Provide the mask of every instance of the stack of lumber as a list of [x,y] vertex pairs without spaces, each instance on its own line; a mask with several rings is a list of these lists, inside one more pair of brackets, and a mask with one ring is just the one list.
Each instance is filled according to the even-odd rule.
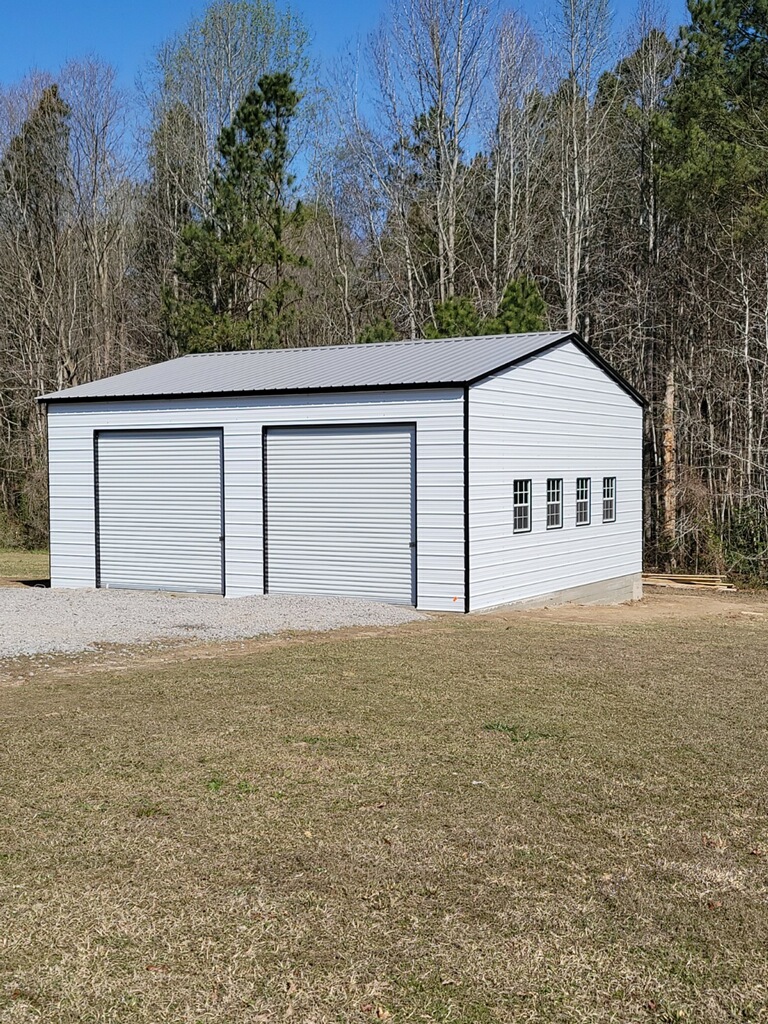
[[642,577],[643,585],[694,589],[704,589],[718,591],[734,591],[738,589],[722,575],[644,573]]

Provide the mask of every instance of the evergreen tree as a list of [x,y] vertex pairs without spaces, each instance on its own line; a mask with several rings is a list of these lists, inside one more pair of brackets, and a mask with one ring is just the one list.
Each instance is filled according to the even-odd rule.
[[67,232],[70,173],[70,110],[54,84],[44,89],[18,132],[13,136],[0,160],[0,401],[3,430],[0,445],[0,536],[12,535],[18,526],[40,542],[46,530],[40,513],[45,501],[45,437],[33,403],[36,392],[78,383],[77,331],[72,329],[75,316],[67,301]]
[[50,373],[60,386],[77,382],[77,360],[72,337],[75,332],[66,329],[72,313],[65,307],[65,253],[67,246],[68,205],[70,178],[70,107],[61,97],[58,86],[54,84],[43,90],[37,105],[9,145],[0,167],[0,227],[13,238],[14,261],[28,292],[18,291],[29,323],[25,335],[34,336],[41,377]]
[[395,329],[391,321],[387,319],[381,319],[369,325],[362,330],[358,338],[358,343],[366,344],[387,342],[396,340],[397,336]]
[[509,282],[506,287],[496,317],[483,323],[483,333],[498,333],[502,334],[539,331],[546,328],[546,306],[538,288],[536,281],[523,274]]
[[482,318],[471,299],[464,297],[451,298],[435,307],[434,321],[427,326],[424,333],[426,338],[439,338],[532,332],[546,329],[546,306],[534,279],[522,275],[507,283],[496,317]]
[[751,236],[765,231],[768,221],[768,0],[754,0],[749,5],[736,0],[690,0],[691,24],[682,32],[683,50],[682,71],[670,98],[666,117],[659,124],[666,151],[665,183],[667,196],[679,216],[700,221],[703,203],[720,223],[735,218],[740,231]]
[[153,354],[160,358],[171,358],[178,354],[177,346],[163,328],[163,298],[179,300],[180,286],[176,257],[181,232],[191,219],[192,211],[191,197],[195,194],[195,170],[188,139],[195,133],[196,126],[190,111],[180,102],[166,110],[151,134],[147,156],[150,178],[143,192],[143,200],[139,209],[139,234],[135,262],[141,309],[153,340]]
[[44,90],[37,105],[17,135],[11,141],[1,165],[0,198],[5,197],[2,209],[7,217],[12,210],[20,219],[20,225],[40,258],[50,246],[50,238],[60,233],[63,201],[65,196],[69,163],[69,107],[60,97],[58,86],[54,84]]
[[299,288],[289,270],[307,263],[293,248],[305,218],[301,203],[293,201],[294,178],[289,172],[289,129],[300,99],[287,73],[262,76],[257,89],[248,95],[238,109],[230,126],[221,131],[218,143],[218,163],[212,175],[206,205],[210,213],[188,225],[181,234],[177,264],[181,285],[180,296],[166,295],[169,330],[182,351],[226,350],[277,346],[285,342]]
[[435,307],[433,322],[428,324],[424,331],[425,337],[434,339],[476,335],[483,332],[481,328],[481,321],[476,308],[472,300],[466,297],[452,297]]

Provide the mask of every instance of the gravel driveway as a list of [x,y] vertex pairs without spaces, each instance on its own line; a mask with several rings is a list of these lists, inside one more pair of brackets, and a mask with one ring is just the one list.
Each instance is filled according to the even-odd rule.
[[289,630],[326,631],[349,626],[388,626],[425,618],[412,608],[351,599],[269,595],[226,599],[220,597],[111,590],[62,590],[0,588],[0,658],[57,652],[70,653],[91,649],[96,644],[137,644],[166,639],[237,640]]

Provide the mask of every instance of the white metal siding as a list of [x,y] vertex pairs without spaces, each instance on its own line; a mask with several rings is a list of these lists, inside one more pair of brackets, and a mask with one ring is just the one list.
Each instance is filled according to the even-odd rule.
[[[470,601],[472,610],[550,594],[561,590],[641,572],[642,548],[642,408],[572,343],[567,343],[525,363],[496,375],[470,389]],[[530,533],[512,533],[512,496],[514,479],[532,480],[532,527]],[[563,478],[563,528],[546,530],[546,479]],[[591,524],[575,526],[576,477],[591,477]],[[602,477],[617,477],[616,522],[602,523]]]
[[50,534],[52,585],[58,587],[94,587],[95,581],[93,470],[93,432],[98,429],[205,427],[223,427],[224,435],[226,592],[229,597],[262,593],[263,576],[261,427],[266,426],[379,422],[415,422],[417,426],[417,604],[426,610],[464,610],[463,445],[463,393],[461,389],[435,389],[331,394],[127,401],[50,405],[48,412],[50,475]]
[[266,435],[266,503],[267,589],[269,593],[337,595],[381,600],[393,603],[413,604],[414,535],[413,484],[415,436],[413,426],[373,426],[270,429]]
[[96,443],[98,475],[98,584],[105,588],[145,589],[213,593],[222,593],[222,490],[221,435],[219,431],[141,431],[99,432]]

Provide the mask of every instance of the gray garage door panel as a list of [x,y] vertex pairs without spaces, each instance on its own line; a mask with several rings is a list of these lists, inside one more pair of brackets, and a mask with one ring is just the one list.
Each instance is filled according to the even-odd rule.
[[415,550],[415,430],[412,426],[269,428],[266,435],[266,585],[269,593],[339,595],[406,604],[414,604]]
[[222,434],[217,430],[103,431],[96,438],[98,525],[98,585],[105,588],[144,589],[222,594],[223,588]]

